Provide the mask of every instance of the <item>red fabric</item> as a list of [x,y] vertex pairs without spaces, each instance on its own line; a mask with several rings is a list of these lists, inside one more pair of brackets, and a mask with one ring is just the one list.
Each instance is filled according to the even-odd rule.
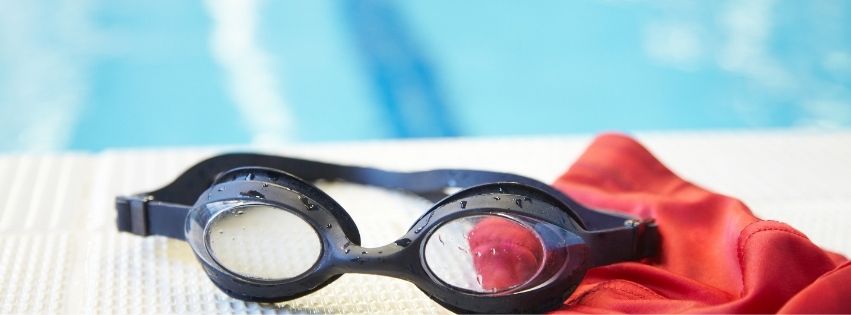
[[[665,313],[682,312],[705,313],[851,313],[851,264],[844,257],[821,249],[800,232],[781,222],[760,220],[741,201],[708,191],[683,180],[666,168],[638,143],[625,135],[607,134],[597,138],[573,166],[555,182],[554,186],[589,207],[620,211],[644,218],[655,218],[662,236],[661,253],[654,261],[620,263],[591,269],[579,287],[557,312],[626,313]],[[514,244],[525,244],[522,238],[535,236],[514,233]]]

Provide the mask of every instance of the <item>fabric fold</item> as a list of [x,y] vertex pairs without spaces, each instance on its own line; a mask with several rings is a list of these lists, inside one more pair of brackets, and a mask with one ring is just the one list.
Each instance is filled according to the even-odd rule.
[[682,179],[667,168],[640,144],[628,136],[619,134],[606,134],[597,137],[579,159],[553,185],[584,205],[592,208],[618,211],[645,218],[654,218],[658,224],[662,240],[660,256],[652,261],[622,263],[591,269],[578,288],[558,312],[593,312],[664,313],[681,312],[704,313],[737,313],[812,312],[845,313],[851,312],[851,290],[851,270],[844,257],[823,250],[811,242],[805,235],[784,223],[759,219],[739,200],[706,190]]

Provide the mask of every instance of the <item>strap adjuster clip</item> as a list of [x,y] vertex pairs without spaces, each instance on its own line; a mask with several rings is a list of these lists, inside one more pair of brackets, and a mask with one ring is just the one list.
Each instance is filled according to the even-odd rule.
[[148,202],[154,199],[150,196],[136,196],[128,200],[129,205],[131,226],[130,232],[137,235],[144,236],[148,236],[149,232],[147,219],[148,217]]

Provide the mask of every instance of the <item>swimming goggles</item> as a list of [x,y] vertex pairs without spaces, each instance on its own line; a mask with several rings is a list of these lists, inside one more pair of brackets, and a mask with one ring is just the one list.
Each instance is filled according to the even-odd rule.
[[[299,297],[320,289],[346,273],[374,274],[408,280],[445,308],[458,312],[497,313],[542,312],[558,307],[575,290],[588,268],[650,257],[658,250],[659,236],[655,223],[606,212],[590,210],[548,185],[527,177],[490,171],[446,169],[415,172],[396,172],[364,167],[346,166],[294,158],[255,154],[226,154],[210,158],[191,167],[170,184],[156,191],[116,199],[117,229],[143,236],[158,235],[187,241],[213,283],[230,296],[242,300],[262,302],[281,302]],[[360,246],[359,232],[351,217],[334,199],[312,184],[319,180],[348,182],[405,191],[435,202],[398,240],[382,247],[368,248]],[[446,193],[449,188],[462,189],[452,194]]]

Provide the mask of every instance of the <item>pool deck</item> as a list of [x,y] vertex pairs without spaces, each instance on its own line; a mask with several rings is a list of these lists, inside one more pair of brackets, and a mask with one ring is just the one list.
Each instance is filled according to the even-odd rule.
[[[410,284],[400,280],[364,275],[347,275],[318,292],[287,303],[271,305],[244,302],[226,297],[208,280],[187,244],[158,237],[142,238],[116,232],[114,224],[113,196],[161,187],[194,162],[218,152],[247,148],[213,148],[122,150],[87,153],[0,155],[0,202],[0,313],[205,313],[216,312],[283,313],[327,312],[334,313],[447,313]],[[743,200],[759,218],[784,221],[808,235],[817,245],[847,255],[851,254],[851,240],[848,229],[851,218],[851,132],[752,131],[744,132],[646,133],[636,137],[677,174],[702,186]],[[334,143],[258,149],[263,151],[344,163],[405,170],[451,167],[479,168],[515,172],[550,182],[576,159],[593,137],[589,136],[564,137],[474,138]],[[402,234],[427,205],[408,196],[377,189],[344,184],[326,183],[321,186],[345,206],[360,228],[365,246],[384,245]]]

